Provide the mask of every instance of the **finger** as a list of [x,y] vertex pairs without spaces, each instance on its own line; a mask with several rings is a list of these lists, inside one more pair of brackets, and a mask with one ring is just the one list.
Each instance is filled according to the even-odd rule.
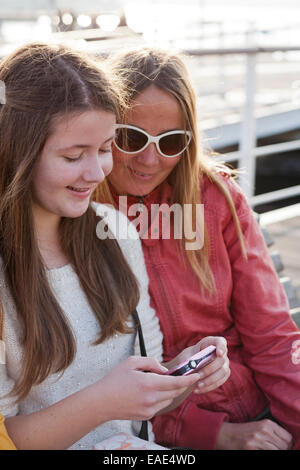
[[225,338],[223,337],[219,337],[209,336],[204,338],[199,342],[200,350],[201,350],[207,347],[208,346],[212,345],[216,347],[216,355],[221,357],[222,356],[226,354],[227,354],[227,342]]
[[229,375],[221,378],[221,379],[214,382],[210,384],[206,384],[202,382],[199,382],[196,386],[194,392],[194,393],[199,394],[203,394],[211,391],[214,390],[224,384],[228,378],[230,374],[230,373],[227,374]]
[[258,444],[257,450],[282,450],[276,444],[268,441],[264,441],[262,444]]
[[207,378],[202,379],[196,384],[196,388],[206,389],[210,388],[209,389],[218,387],[227,381],[230,375],[230,370],[229,368],[226,368],[219,370]]
[[131,356],[128,361],[131,365],[133,369],[143,371],[151,372],[159,374],[164,374],[169,371],[168,370],[168,369],[160,364],[157,359],[149,357]]
[[[266,440],[277,446],[278,449],[283,450],[287,450],[291,442],[292,437],[289,433],[276,423],[270,420],[266,419],[265,421],[264,419],[264,431],[263,431],[266,437]],[[265,427],[267,424],[268,428]]]
[[281,440],[285,442],[288,444],[290,444],[292,440],[292,435],[280,425],[277,423],[269,419],[265,419],[261,422],[263,422],[269,427],[264,431],[271,435],[273,439],[273,437],[277,436],[275,437]]
[[289,446],[289,444],[285,441],[281,439],[277,438],[276,439],[274,435],[274,440],[272,442],[278,449],[279,450],[288,450]]
[[256,450],[280,450],[280,448],[268,434],[262,430],[259,432],[257,432],[248,440],[247,445],[247,449]]
[[207,378],[215,373],[220,370],[229,368],[229,361],[227,357],[227,356],[223,357],[219,357],[215,359],[211,362],[203,367],[199,370],[197,372],[200,376],[202,379]]
[[169,391],[181,389],[185,390],[185,389],[190,387],[200,380],[198,373],[194,373],[186,376],[179,376],[157,375],[151,374],[151,378],[153,381],[153,386],[160,391]]
[[292,435],[286,430],[281,426],[278,424],[274,422],[272,422],[273,426],[273,430],[275,434],[276,434],[284,440],[286,440],[286,442],[290,442],[292,439]]
[[270,450],[286,450],[288,449],[288,445],[287,442],[281,439],[274,435],[270,438],[266,439],[266,447],[268,444],[268,448],[270,448]]
[[293,439],[291,434],[282,427],[276,423],[272,423],[276,425],[276,427],[274,427],[273,432],[274,436],[278,437],[278,439],[279,439],[289,447],[291,446]]

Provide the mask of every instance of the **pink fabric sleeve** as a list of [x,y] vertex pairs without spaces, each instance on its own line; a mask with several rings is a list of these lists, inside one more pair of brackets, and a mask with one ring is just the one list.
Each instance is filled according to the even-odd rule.
[[260,228],[245,198],[234,184],[231,189],[236,200],[236,205],[247,248],[248,261],[243,260],[234,224],[229,221],[223,233],[232,268],[233,286],[231,311],[243,343],[243,358],[245,362],[254,372],[255,380],[265,394],[269,401],[272,414],[294,437],[294,448],[300,449],[300,360],[296,360],[297,350],[296,346],[300,344],[300,332],[290,316],[288,302],[262,235]]
[[184,447],[189,449],[206,450],[216,450],[217,440],[220,427],[223,422],[228,420],[227,413],[215,412],[199,408],[196,404],[187,398],[181,405],[167,414],[158,416],[153,419],[153,428],[155,436],[155,441],[169,447],[171,442],[173,447]]

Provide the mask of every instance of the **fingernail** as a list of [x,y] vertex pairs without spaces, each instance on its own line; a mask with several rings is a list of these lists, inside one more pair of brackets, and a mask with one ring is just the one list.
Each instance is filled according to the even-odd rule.
[[204,386],[204,382],[198,382],[197,386],[199,387],[203,387]]

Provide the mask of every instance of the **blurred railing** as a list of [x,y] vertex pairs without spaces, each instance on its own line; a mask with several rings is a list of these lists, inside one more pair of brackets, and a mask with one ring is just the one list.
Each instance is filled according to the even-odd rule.
[[244,89],[245,95],[244,108],[242,112],[241,123],[241,131],[238,140],[238,151],[233,152],[222,155],[222,161],[229,162],[238,161],[238,168],[242,168],[245,173],[246,178],[241,179],[240,184],[249,201],[252,206],[271,202],[296,196],[300,196],[300,185],[292,186],[287,188],[258,195],[254,195],[254,190],[256,171],[256,158],[259,156],[265,156],[300,149],[300,140],[287,141],[274,144],[261,146],[257,147],[256,119],[255,112],[255,103],[257,72],[256,69],[258,54],[268,54],[276,52],[285,52],[300,51],[300,46],[273,46],[271,47],[254,47],[226,48],[195,50],[187,50],[183,51],[186,55],[195,56],[211,56],[244,55],[246,58],[246,76]]

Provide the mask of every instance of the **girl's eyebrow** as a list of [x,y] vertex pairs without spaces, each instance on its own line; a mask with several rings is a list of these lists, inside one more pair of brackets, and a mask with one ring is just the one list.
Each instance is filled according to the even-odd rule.
[[[85,144],[75,144],[69,147],[66,147],[58,149],[56,150],[59,151],[63,151],[70,150],[78,148],[88,148],[92,146]],[[113,134],[112,136],[107,139],[102,143],[105,144],[110,141],[113,140],[114,136]]]
[[84,144],[76,144],[69,147],[66,147],[58,149],[58,151],[62,151],[74,149],[79,148],[87,148],[91,146]]

